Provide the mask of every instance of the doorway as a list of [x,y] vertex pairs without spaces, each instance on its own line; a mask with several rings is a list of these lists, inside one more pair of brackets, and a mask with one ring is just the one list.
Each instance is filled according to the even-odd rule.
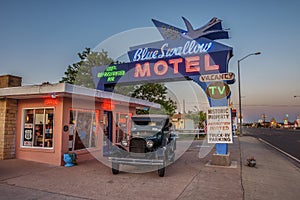
[[108,156],[108,154],[112,144],[112,140],[113,122],[113,116],[112,111],[104,111],[103,120],[103,152],[103,156]]

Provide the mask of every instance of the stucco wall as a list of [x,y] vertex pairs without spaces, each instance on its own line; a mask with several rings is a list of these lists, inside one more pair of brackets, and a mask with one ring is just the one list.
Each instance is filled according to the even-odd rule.
[[[19,100],[18,106],[18,110],[16,130],[16,158],[46,163],[57,165],[61,165],[61,158],[62,134],[60,130],[62,130],[62,111],[63,109],[62,98],[58,98],[58,104],[54,106],[44,105],[44,99],[31,99]],[[46,108],[44,107],[50,108],[54,108],[54,113],[53,136],[53,149],[49,149],[34,147],[36,148],[30,147],[22,147],[23,121],[23,110],[33,108]]]
[[[15,148],[16,158],[21,159],[45,163],[57,165],[64,165],[63,154],[69,152],[68,143],[69,145],[70,123],[70,110],[75,109],[92,111],[96,110],[97,125],[96,126],[97,143],[96,148],[84,149],[74,151],[78,156],[78,160],[79,162],[87,160],[94,159],[96,154],[97,158],[102,155],[103,124],[102,123],[104,112],[107,108],[101,99],[85,98],[80,96],[74,97],[66,97],[66,95],[59,95],[58,93],[56,103],[52,105],[47,104],[45,100],[52,97],[48,96],[36,98],[32,97],[28,99],[13,100],[9,102],[10,107],[15,107],[15,112],[6,112],[10,123],[15,123],[6,126],[8,127],[4,129],[12,131],[5,136],[16,143],[9,145],[12,152]],[[25,109],[32,109],[35,108],[54,108],[53,135],[53,148],[31,147],[27,147],[23,145],[23,138],[24,115],[23,113]],[[121,104],[121,103],[114,102],[110,108],[114,115],[118,112],[125,113],[129,113],[133,114],[135,111],[135,107],[130,107],[125,103]],[[4,101],[0,99],[0,110],[4,109]],[[115,122],[113,119],[113,132],[115,132]],[[0,120],[5,116],[0,113]],[[0,132],[4,126],[0,124]],[[0,137],[0,142],[6,138]]]

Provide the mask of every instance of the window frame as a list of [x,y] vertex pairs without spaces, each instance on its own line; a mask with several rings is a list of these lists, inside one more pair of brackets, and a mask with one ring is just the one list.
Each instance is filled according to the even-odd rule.
[[[70,128],[69,137],[69,141],[68,145],[69,151],[76,151],[92,149],[97,148],[96,139],[95,137],[94,139],[94,146],[92,145],[92,141],[93,135],[96,136],[97,134],[97,115],[99,115],[100,110],[93,110],[77,108],[69,108],[69,124]],[[91,118],[90,127],[88,135],[89,140],[88,143],[88,147],[77,149],[75,147],[76,143],[75,138],[76,140],[76,132],[78,129],[78,116],[80,112],[83,113],[87,113],[91,114]],[[71,123],[71,111],[73,114],[73,119],[75,122],[76,123]],[[70,141],[70,137],[71,135],[73,139],[71,140]],[[95,127],[92,126],[95,121]],[[72,145],[70,145],[70,143],[71,141]],[[96,129],[94,131],[93,127],[94,128]],[[72,146],[71,148],[69,147]]]
[[[54,121],[55,113],[55,107],[25,107],[27,108],[22,108],[21,131],[20,147],[22,148],[31,149],[45,149],[52,150],[54,149],[54,145],[55,137],[54,138],[55,130],[55,125]],[[43,109],[43,146],[34,146],[34,142],[35,126],[36,114],[36,110],[40,110]],[[32,145],[30,146],[25,146],[24,143],[24,138],[25,120],[25,116],[26,118],[25,111],[28,110],[33,110],[33,119],[32,126],[33,124],[32,141]],[[50,147],[48,147],[44,145],[45,141],[46,127],[46,118],[45,120],[46,115],[46,111],[47,109],[51,109],[53,110],[53,114],[52,141],[52,146]]]

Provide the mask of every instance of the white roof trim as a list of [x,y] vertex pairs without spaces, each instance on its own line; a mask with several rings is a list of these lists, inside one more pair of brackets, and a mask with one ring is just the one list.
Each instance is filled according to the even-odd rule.
[[13,98],[20,99],[21,97],[35,95],[48,95],[54,93],[66,93],[74,95],[81,95],[89,97],[104,98],[110,99],[115,101],[119,101],[129,103],[137,104],[142,106],[146,106],[155,108],[160,109],[161,107],[159,104],[135,98],[130,97],[115,93],[98,90],[87,88],[66,83],[58,83],[56,84],[29,85],[25,86],[15,87],[0,88],[0,98],[5,98],[5,97],[9,98]]

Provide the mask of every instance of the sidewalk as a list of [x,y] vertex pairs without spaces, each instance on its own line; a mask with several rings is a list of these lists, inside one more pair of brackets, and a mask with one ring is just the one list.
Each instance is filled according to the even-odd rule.
[[[262,200],[266,199],[267,200],[285,200],[283,199],[291,200],[295,200],[300,199],[300,169],[290,162],[290,160],[277,151],[266,145],[255,138],[251,137],[244,136],[239,138],[241,147],[241,155],[243,163],[242,166],[242,174],[245,200],[252,200],[257,199]],[[254,155],[257,163],[255,168],[245,166],[247,157]]]
[[[157,172],[152,172],[140,174],[134,174],[122,172],[118,175],[112,175],[110,168],[95,160],[87,162],[81,163],[77,166],[69,168],[18,160],[17,159],[0,161],[0,199],[49,199],[53,200],[58,199],[123,199],[176,199],[180,200],[191,199],[241,199],[299,199],[300,195],[300,172],[298,168],[292,164],[284,157],[264,144],[254,138],[243,136],[245,137],[235,138],[235,143],[229,146],[232,161],[236,161],[237,165],[231,168],[211,166],[207,166],[213,151],[206,157],[199,159],[199,152],[200,146],[202,149],[209,148],[201,142],[203,141],[194,141],[190,148],[173,164],[167,167],[166,176],[162,178],[157,176]],[[253,168],[245,166],[247,157],[252,155],[256,157],[257,163],[257,168]]]

